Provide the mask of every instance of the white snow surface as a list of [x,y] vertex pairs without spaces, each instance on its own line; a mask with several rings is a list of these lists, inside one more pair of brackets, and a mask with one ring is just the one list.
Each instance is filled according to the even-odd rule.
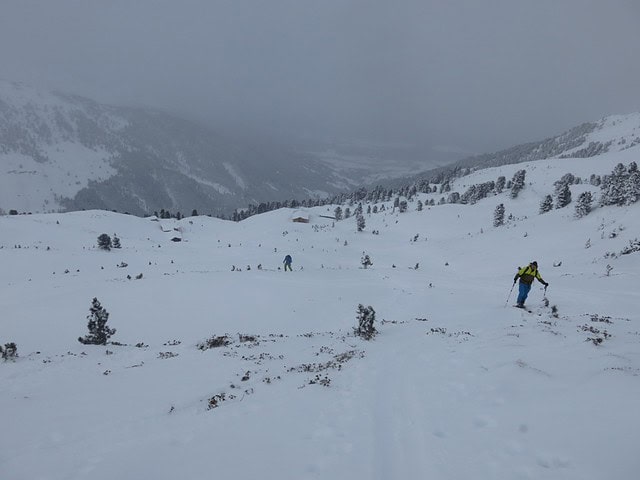
[[103,181],[116,174],[116,170],[111,165],[113,155],[102,149],[91,149],[77,143],[69,142],[61,142],[56,146],[43,149],[49,159],[46,163],[39,163],[29,156],[17,153],[0,154],[2,185],[0,192],[0,206],[4,206],[6,211],[13,208],[36,213],[56,212],[60,210],[59,197],[73,198],[80,190],[87,187],[90,181]]
[[[638,476],[640,372],[640,253],[604,258],[639,236],[640,205],[598,208],[581,220],[573,217],[573,204],[539,216],[538,204],[565,172],[584,177],[608,174],[616,163],[637,160],[638,147],[589,159],[550,160],[484,170],[458,180],[458,187],[527,169],[526,186],[515,200],[506,192],[470,205],[445,205],[416,210],[417,201],[411,202],[407,213],[392,212],[392,201],[382,213],[365,215],[366,231],[357,233],[354,217],[336,223],[320,215],[331,215],[335,206],[309,208],[310,224],[291,223],[292,210],[282,209],[235,223],[204,217],[157,221],[102,211],[0,217],[0,343],[17,342],[19,358],[0,363],[0,470],[2,479],[259,479],[632,479]],[[87,333],[87,317],[94,296],[110,314],[108,325],[118,330],[107,346],[82,345],[77,339]],[[536,259],[549,290],[535,283],[527,302],[533,313],[513,308],[517,287],[510,293],[516,268]],[[358,303],[375,308],[377,335],[371,342],[354,335]],[[102,232],[120,237],[123,249],[97,250],[96,239]],[[493,210],[501,202],[513,217],[502,227],[493,227]],[[229,345],[200,351],[196,344],[225,334]],[[285,254],[292,254],[294,272],[280,270]],[[580,191],[599,189],[585,184],[571,186],[574,200]],[[374,265],[364,270],[359,263],[364,252]],[[599,346],[589,338],[605,338]],[[217,407],[208,408],[217,394]]]
[[598,122],[598,128],[588,136],[587,143],[592,141],[605,143],[612,140],[615,149],[623,148],[630,142],[637,141],[640,137],[640,112],[635,112],[622,115],[613,115],[605,117]]

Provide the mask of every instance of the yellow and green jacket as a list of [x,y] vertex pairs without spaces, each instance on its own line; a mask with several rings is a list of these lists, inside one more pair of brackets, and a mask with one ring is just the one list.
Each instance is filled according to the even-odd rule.
[[527,265],[519,270],[514,279],[514,283],[519,277],[521,282],[530,285],[533,283],[534,279],[538,279],[542,284],[546,285],[546,283],[540,275],[536,267],[532,267],[531,265]]

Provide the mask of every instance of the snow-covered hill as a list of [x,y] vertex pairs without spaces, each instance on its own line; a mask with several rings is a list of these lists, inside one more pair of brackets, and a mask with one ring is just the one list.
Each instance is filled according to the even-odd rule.
[[[417,209],[418,202],[439,201],[440,193],[418,194],[402,214],[387,201],[383,212],[365,214],[365,231],[357,232],[354,217],[337,222],[330,219],[335,205],[299,211],[281,209],[234,223],[201,216],[175,220],[145,219],[102,211],[0,217],[0,344],[17,343],[18,359],[0,363],[0,471],[3,479],[223,478],[326,479],[631,479],[638,471],[640,372],[640,251],[621,254],[640,234],[640,204],[597,207],[601,188],[584,181],[570,185],[574,203],[539,215],[539,204],[566,172],[585,179],[609,174],[617,164],[638,161],[640,146],[587,158],[558,158],[481,170],[452,182],[452,191],[464,192],[469,186],[526,170],[525,186],[514,199],[508,189],[471,204],[447,204]],[[512,308],[514,270],[536,259],[548,290],[535,283],[527,302],[533,313]],[[117,330],[107,346],[82,345],[77,339],[87,333],[87,316],[94,296],[110,314],[108,325]],[[354,335],[358,304],[375,309],[377,335],[371,342]],[[593,211],[579,220],[574,215],[575,198],[585,190],[596,198]],[[122,249],[98,250],[95,242],[102,232],[121,239]],[[505,205],[505,225],[493,227],[494,211],[499,202]],[[293,255],[294,272],[280,271],[285,254]],[[374,265],[364,270],[359,260],[368,254]],[[307,215],[309,223],[291,222]]]
[[[433,169],[410,177],[410,181],[427,179],[432,181],[436,179],[446,178],[453,174],[486,169],[492,167],[511,165],[539,160],[562,158],[590,158],[606,153],[613,153],[623,151],[640,145],[640,112],[623,115],[614,115],[603,118],[596,122],[582,124],[559,135],[539,141],[527,143],[496,152],[468,157],[445,166]],[[403,179],[395,184],[407,183],[407,179]]]

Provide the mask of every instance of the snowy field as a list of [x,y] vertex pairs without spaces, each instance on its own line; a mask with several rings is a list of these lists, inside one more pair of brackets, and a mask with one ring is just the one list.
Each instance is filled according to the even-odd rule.
[[[575,219],[573,204],[539,216],[538,204],[564,173],[608,175],[616,163],[638,160],[637,148],[588,159],[551,160],[485,170],[457,181],[469,185],[527,169],[526,187],[515,200],[506,192],[471,205],[445,205],[416,210],[417,198],[402,215],[388,201],[385,212],[365,215],[366,229],[358,234],[354,217],[336,223],[319,215],[332,215],[335,206],[308,209],[310,224],[291,223],[294,211],[282,209],[235,223],[204,217],[157,221],[101,211],[0,217],[0,343],[17,342],[17,361],[0,362],[0,478],[9,480],[132,479],[467,479],[637,479],[640,438],[640,288],[640,252],[612,257],[640,235],[640,205],[597,208],[585,218]],[[510,294],[516,269],[534,259],[549,287],[546,292],[535,282],[527,303],[533,313],[512,308],[518,287]],[[108,346],[82,345],[77,338],[87,334],[87,316],[94,296],[109,313],[108,326],[118,329]],[[375,309],[378,334],[371,342],[354,335],[358,303]],[[98,250],[95,239],[103,233],[120,237],[122,249]],[[502,227],[493,227],[493,211],[500,202],[513,217]],[[208,338],[226,336],[227,346],[198,349]],[[293,272],[281,271],[284,255],[293,255]],[[571,186],[574,200],[581,191],[599,189],[585,184]],[[365,252],[374,266],[364,269],[359,262]],[[442,195],[421,194],[422,201]]]

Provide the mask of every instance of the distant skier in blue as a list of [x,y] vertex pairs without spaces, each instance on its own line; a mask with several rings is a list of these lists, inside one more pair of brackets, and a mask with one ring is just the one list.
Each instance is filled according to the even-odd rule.
[[291,255],[287,254],[284,259],[283,264],[284,262],[284,269],[286,272],[288,268],[289,271],[292,271],[292,267],[291,266],[292,262],[292,258]]
[[516,307],[524,308],[524,304],[531,288],[533,281],[536,279],[546,287],[550,284],[543,280],[537,268],[538,266],[537,262],[533,261],[528,265],[520,269],[514,277],[514,284],[520,278],[519,287],[519,294],[517,300]]

